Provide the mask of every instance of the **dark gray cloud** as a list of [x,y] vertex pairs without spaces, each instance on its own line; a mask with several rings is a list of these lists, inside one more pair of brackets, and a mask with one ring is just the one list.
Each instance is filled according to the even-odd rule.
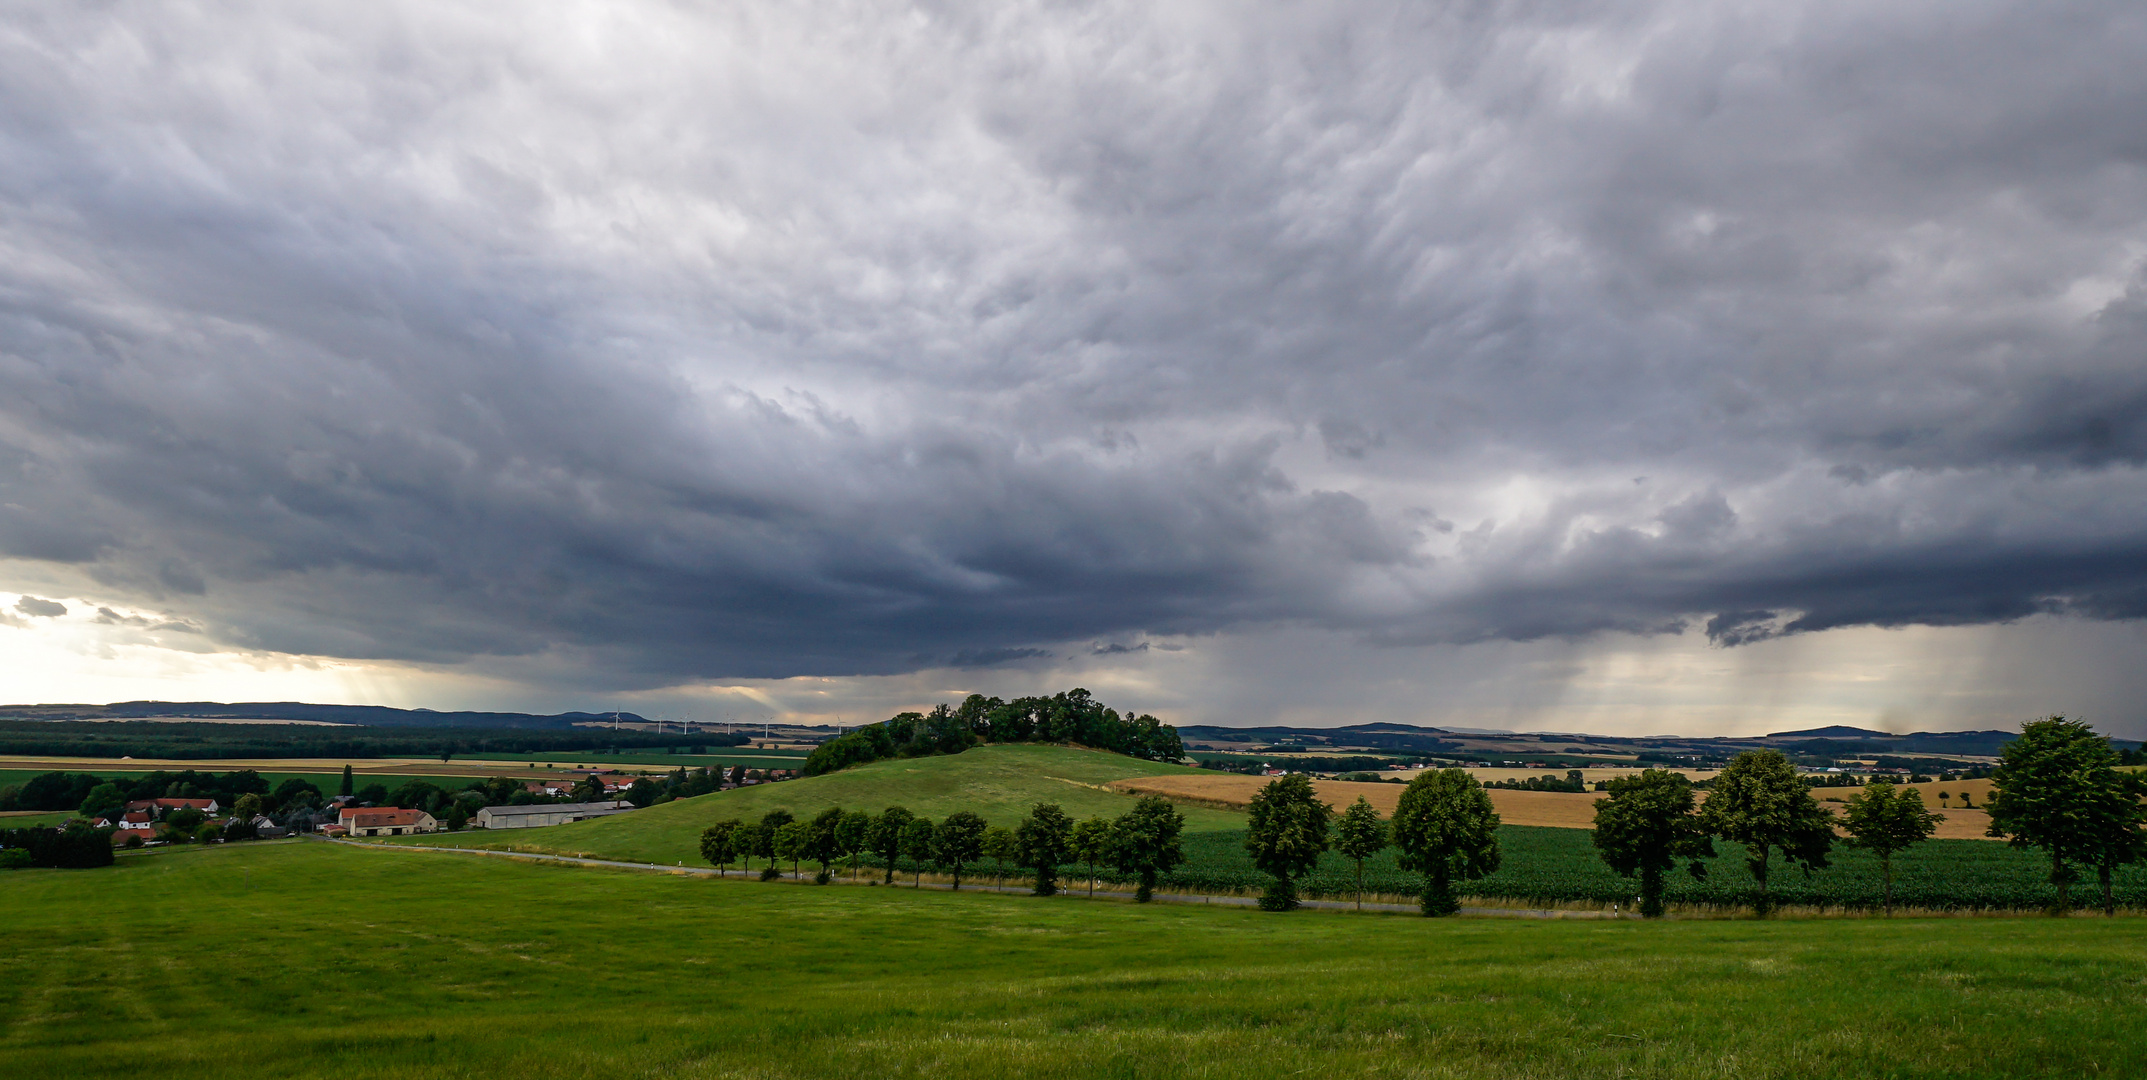
[[155,607],[231,647],[502,669],[588,687],[1036,663],[1075,643],[1311,626],[1392,645],[1667,633],[1699,625],[1721,646],[1829,628],[2147,616],[2147,24],[2128,4],[1773,6],[1453,3],[1243,9],[1122,5],[707,13],[628,3],[557,25],[429,5],[202,12],[68,7],[21,12],[0,47],[0,555],[77,569],[114,601]]
[[32,596],[26,595],[20,597],[15,607],[17,611],[25,615],[44,618],[55,618],[67,614],[67,607],[62,603]]

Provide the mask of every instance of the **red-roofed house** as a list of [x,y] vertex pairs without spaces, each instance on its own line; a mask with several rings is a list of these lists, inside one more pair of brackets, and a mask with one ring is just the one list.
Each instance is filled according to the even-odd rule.
[[152,814],[145,810],[138,810],[125,813],[118,823],[118,827],[123,830],[142,831],[151,831],[154,826],[154,819]]
[[190,807],[201,810],[205,814],[215,814],[220,808],[216,800],[208,799],[159,798],[147,800],[139,800],[127,803],[125,809],[130,812],[139,810],[153,813]]
[[391,808],[346,808],[341,813],[339,823],[353,836],[397,836],[437,831],[437,821],[426,811]]

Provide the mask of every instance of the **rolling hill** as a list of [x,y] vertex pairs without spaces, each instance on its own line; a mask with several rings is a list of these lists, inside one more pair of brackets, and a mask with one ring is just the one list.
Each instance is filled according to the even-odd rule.
[[[709,824],[732,818],[751,821],[778,807],[803,818],[832,805],[874,812],[898,804],[936,821],[957,810],[976,811],[994,825],[1014,826],[1037,802],[1055,802],[1076,819],[1097,815],[1115,817],[1131,807],[1135,796],[1106,788],[1109,781],[1168,775],[1201,775],[1201,770],[1146,761],[1108,752],[1069,746],[1006,744],[981,746],[954,756],[884,760],[823,776],[737,789],[668,803],[628,814],[542,829],[429,835],[411,842],[597,856],[660,863],[699,863],[698,835]],[[1241,812],[1181,805],[1190,832],[1243,828]]]

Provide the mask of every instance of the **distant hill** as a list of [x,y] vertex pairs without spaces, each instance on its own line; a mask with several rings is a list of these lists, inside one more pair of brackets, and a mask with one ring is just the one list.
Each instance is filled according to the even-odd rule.
[[1771,739],[1823,738],[1896,738],[1892,733],[1841,725],[1835,725],[1826,727],[1793,731],[1770,733],[1763,737]]
[[[246,703],[132,701],[102,705],[77,704],[0,706],[0,717],[30,720],[113,720],[179,717],[196,719],[297,720],[375,727],[568,728],[578,723],[612,720],[614,714],[575,712],[548,715],[508,712],[410,710],[376,706],[328,705],[291,702]],[[616,715],[624,723],[645,722],[638,714],[623,712]]]

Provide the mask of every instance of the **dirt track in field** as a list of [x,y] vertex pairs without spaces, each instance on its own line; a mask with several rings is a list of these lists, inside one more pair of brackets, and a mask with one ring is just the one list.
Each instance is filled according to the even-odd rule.
[[[1152,777],[1113,781],[1106,786],[1130,794],[1159,794],[1175,800],[1229,809],[1244,809],[1269,778],[1220,773],[1212,775]],[[1547,792],[1487,789],[1494,806],[1505,824],[1567,828],[1592,828],[1596,793]],[[1980,807],[1988,798],[1990,787],[1988,779],[1913,785],[1945,820],[1940,822],[1934,836],[1949,839],[1987,839],[1988,816]],[[1313,779],[1314,792],[1338,811],[1362,796],[1385,816],[1392,816],[1405,785]],[[1827,800],[1855,794],[1855,788],[1815,789],[1822,805],[1839,814],[1842,805]],[[1971,791],[1977,808],[1963,809],[1957,805],[1959,792]],[[1950,805],[1941,805],[1936,795],[1941,789],[1954,795]]]

